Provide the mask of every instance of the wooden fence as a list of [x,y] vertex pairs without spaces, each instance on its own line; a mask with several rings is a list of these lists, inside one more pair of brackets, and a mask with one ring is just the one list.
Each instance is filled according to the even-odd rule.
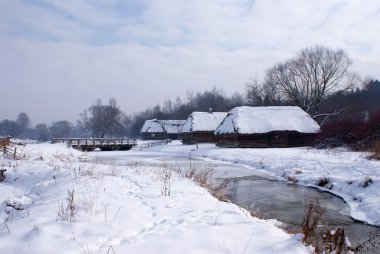
[[17,152],[17,148],[16,147],[12,148],[7,146],[1,146],[0,148],[0,152],[4,155],[8,157],[10,157],[16,160],[20,160],[22,158],[21,154]]

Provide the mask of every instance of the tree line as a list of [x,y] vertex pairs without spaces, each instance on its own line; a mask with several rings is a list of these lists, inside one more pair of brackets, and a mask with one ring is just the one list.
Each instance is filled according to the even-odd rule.
[[237,92],[230,96],[216,87],[202,92],[187,91],[183,100],[179,97],[173,100],[168,99],[162,105],[158,104],[138,113],[127,115],[118,105],[116,99],[110,98],[107,104],[103,104],[100,99],[80,113],[78,121],[74,124],[65,120],[52,122],[51,124],[37,124],[31,128],[31,121],[26,113],[20,113],[15,121],[6,119],[0,122],[0,136],[9,135],[13,137],[36,139],[41,141],[45,141],[55,137],[138,137],[143,123],[149,119],[175,120],[186,119],[193,111],[228,111],[234,107],[243,105],[256,106],[275,106],[294,105],[300,107],[311,115],[319,124],[323,125],[327,122],[342,118],[352,118],[358,121],[365,121],[371,113],[380,107],[380,82],[372,78],[363,79],[356,73],[351,70],[352,61],[342,49],[334,50],[319,45],[301,50],[296,56],[274,65],[267,69],[262,80],[256,77],[249,80],[241,93]]

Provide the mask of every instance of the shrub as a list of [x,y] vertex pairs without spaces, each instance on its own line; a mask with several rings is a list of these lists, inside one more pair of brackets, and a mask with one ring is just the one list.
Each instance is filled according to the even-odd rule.
[[367,176],[361,181],[360,186],[360,187],[365,188],[369,186],[369,185],[373,183],[373,182],[372,178],[371,178]]
[[317,204],[310,203],[307,209],[304,217],[302,223],[302,232],[303,236],[302,241],[305,245],[311,245],[315,248],[315,253],[332,253],[336,254],[347,253],[351,248],[349,243],[347,239],[343,228],[332,229],[324,231],[318,231],[318,226],[321,224],[324,211],[317,202]]
[[[377,147],[377,145],[380,141],[380,108],[370,114],[369,118],[367,122],[360,121],[358,120],[354,120],[348,117],[340,119],[330,121],[325,124],[321,126],[321,131],[319,135],[318,134],[317,146],[322,148],[326,147],[330,147],[347,146],[352,149],[357,150],[368,150],[373,147]],[[375,148],[376,152],[380,148]]]
[[324,187],[331,182],[330,181],[328,178],[324,177],[322,178],[321,178],[317,181],[316,185],[321,186],[319,187]]
[[375,141],[373,145],[370,150],[370,152],[373,154],[368,157],[371,159],[380,160],[380,141]]

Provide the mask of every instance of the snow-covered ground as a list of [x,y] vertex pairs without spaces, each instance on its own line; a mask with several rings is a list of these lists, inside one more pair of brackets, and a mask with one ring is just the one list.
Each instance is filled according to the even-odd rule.
[[[151,147],[148,151],[176,154],[181,155],[207,158],[216,160],[225,161],[246,165],[248,170],[247,174],[257,172],[266,173],[270,176],[304,185],[317,187],[335,194],[342,197],[351,206],[351,216],[356,219],[375,225],[380,225],[380,161],[368,160],[368,154],[356,152],[352,152],[345,149],[333,149],[329,150],[308,148],[268,148],[262,149],[230,148],[223,148],[217,147],[213,144],[198,144],[198,148],[194,145],[183,145],[178,141],[173,141],[171,144]],[[235,172],[230,172],[233,177]]]
[[[175,173],[168,173],[165,169],[134,162],[126,166],[117,166],[111,162],[103,164],[96,164],[86,160],[87,154],[76,151],[61,144],[28,144],[22,152],[27,156],[24,160],[16,161],[8,160],[0,156],[1,168],[6,170],[6,180],[0,183],[0,253],[182,253],[310,253],[311,249],[300,244],[299,235],[290,235],[277,228],[274,221],[265,221],[249,216],[246,211],[233,204],[218,201],[205,190],[189,180]],[[263,167],[276,169],[276,158],[271,165],[264,157],[244,161],[243,150],[235,159],[231,152],[204,145],[193,153],[198,156],[205,156],[226,160],[237,160],[254,165],[262,159]],[[130,152],[143,155],[151,149],[166,152],[188,154],[193,147],[174,144],[167,146],[163,145],[131,151],[121,152],[126,155]],[[165,195],[168,185],[170,190],[170,196]],[[379,179],[374,178],[374,187]],[[296,176],[301,178],[305,171]],[[292,165],[299,163],[295,160]],[[244,151],[249,154],[249,150]]]

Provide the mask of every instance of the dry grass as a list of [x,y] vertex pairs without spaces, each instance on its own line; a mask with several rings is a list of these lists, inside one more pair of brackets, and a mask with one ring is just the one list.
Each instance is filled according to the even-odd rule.
[[310,203],[308,207],[304,216],[302,224],[302,232],[303,236],[302,241],[305,245],[313,245],[315,253],[323,253],[327,254],[331,253],[338,254],[346,253],[353,249],[347,245],[348,242],[345,236],[344,228],[339,227],[330,229],[323,231],[319,229],[322,223],[322,218],[324,211],[318,204],[314,204]]
[[161,184],[161,195],[164,196],[170,196],[171,194],[171,188],[173,179],[172,175],[172,171],[169,169],[167,165],[163,167],[159,170],[159,174],[158,176],[160,180]]
[[316,183],[317,186],[324,187],[330,183],[330,179],[326,178],[328,177],[324,177],[319,179],[318,180]]
[[219,200],[225,202],[229,202],[229,195],[227,189],[230,183],[230,179],[226,179],[220,182],[211,181],[211,178],[215,171],[215,167],[211,164],[207,166],[207,167],[203,169],[199,169],[196,164],[191,163],[189,169],[183,175],[188,178],[195,182],[202,187],[207,189],[210,193],[212,195]]
[[373,181],[371,177],[366,176],[360,183],[359,185],[361,186],[359,187],[366,188],[372,184],[373,184]]
[[319,238],[317,232],[317,227],[321,220],[324,211],[323,210],[319,205],[315,205],[311,203],[308,207],[307,209],[301,225],[302,227],[302,233],[303,235],[302,242],[307,245],[311,245],[315,247],[318,254]]
[[264,215],[261,213],[259,208],[254,205],[256,204],[252,204],[248,206],[247,209],[252,217],[256,217],[262,219],[264,219]]
[[338,254],[347,253],[348,249],[348,246],[346,246],[346,240],[345,233],[343,228],[338,228],[336,229],[328,230],[323,233],[322,234],[322,251],[325,253],[331,253]]
[[371,148],[370,151],[373,154],[369,156],[369,159],[378,160],[380,160],[380,141],[376,141]]
[[76,207],[74,197],[74,188],[72,191],[68,190],[68,194],[66,199],[67,203],[65,207],[62,201],[58,209],[57,216],[56,220],[73,222],[75,221],[76,211]]

